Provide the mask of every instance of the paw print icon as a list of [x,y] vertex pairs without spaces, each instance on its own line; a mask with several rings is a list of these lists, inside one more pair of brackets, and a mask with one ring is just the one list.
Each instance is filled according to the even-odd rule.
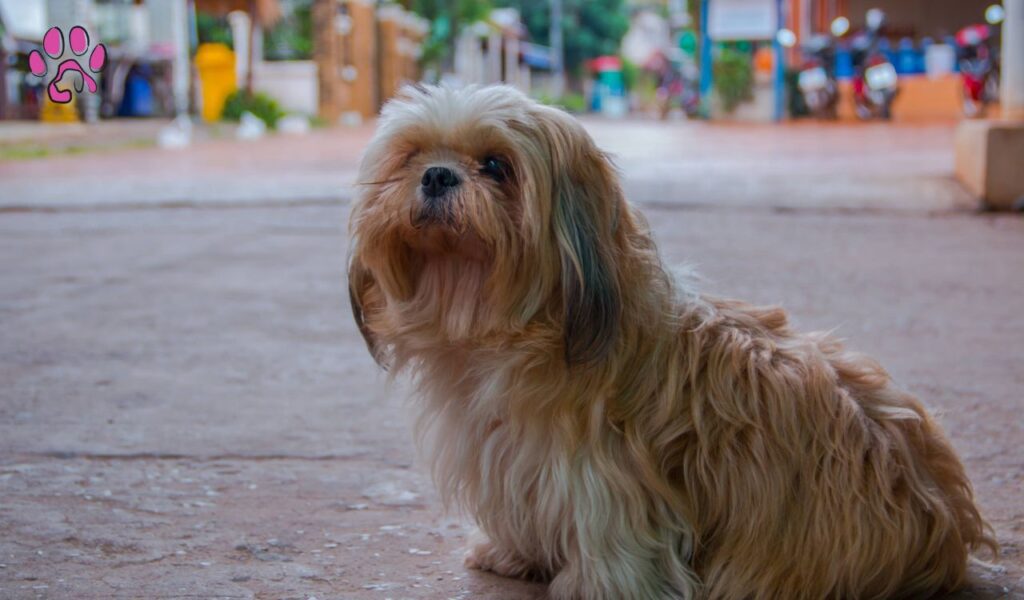
[[[74,57],[66,59],[59,63],[46,85],[49,98],[55,103],[66,104],[72,100],[72,91],[59,87],[63,78],[68,72],[77,72],[81,77],[74,82],[75,91],[81,93],[84,86],[91,93],[97,93],[97,83],[91,74],[99,73],[105,64],[107,56],[106,47],[102,44],[97,44],[89,54],[86,68],[81,63],[79,57],[84,57],[90,46],[89,35],[83,26],[74,26],[68,33],[66,44]],[[43,40],[43,50],[54,62],[65,54],[65,36],[59,27],[52,27],[45,34]],[[33,50],[29,55],[29,66],[32,73],[40,78],[49,75],[47,62],[38,50]]]

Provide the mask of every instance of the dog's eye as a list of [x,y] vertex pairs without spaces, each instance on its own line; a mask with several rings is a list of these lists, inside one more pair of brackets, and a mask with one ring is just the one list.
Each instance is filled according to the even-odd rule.
[[499,157],[493,156],[488,156],[481,161],[481,173],[499,182],[505,181],[508,177],[511,171],[510,165],[506,161]]

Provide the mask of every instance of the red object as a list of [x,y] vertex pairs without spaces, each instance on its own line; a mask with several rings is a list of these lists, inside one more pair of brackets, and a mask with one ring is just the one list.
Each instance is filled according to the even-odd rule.
[[588,68],[592,71],[597,73],[611,71],[622,71],[622,62],[620,57],[607,55],[592,59],[588,64]]
[[975,46],[989,39],[991,32],[989,26],[981,24],[966,26],[956,34],[956,41],[961,47],[971,46]]
[[[866,76],[862,74],[862,75],[853,79],[853,89],[856,98],[860,99],[864,97],[867,92]],[[879,54],[875,54],[868,59],[865,70],[868,68],[880,65],[888,62],[887,58],[883,55]]]
[[985,85],[984,79],[968,75],[964,75],[963,80],[964,86],[972,100],[979,101],[982,99],[982,95]]

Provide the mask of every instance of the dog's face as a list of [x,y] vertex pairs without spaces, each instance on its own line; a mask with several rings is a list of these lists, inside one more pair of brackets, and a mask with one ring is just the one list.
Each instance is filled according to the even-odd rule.
[[623,243],[622,224],[629,217],[612,167],[580,125],[564,112],[537,104],[512,88],[502,87],[471,88],[460,91],[431,87],[408,88],[383,109],[377,132],[361,162],[359,195],[352,217],[353,244],[349,276],[354,312],[371,348],[381,362],[396,341],[426,349],[445,343],[499,336],[506,339],[529,328],[548,327],[570,364],[598,359],[614,341],[620,309],[617,246]]

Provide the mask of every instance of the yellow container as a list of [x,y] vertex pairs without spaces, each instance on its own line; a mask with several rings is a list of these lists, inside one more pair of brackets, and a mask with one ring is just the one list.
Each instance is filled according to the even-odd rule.
[[199,44],[195,58],[195,63],[200,83],[202,103],[202,118],[209,122],[219,120],[227,97],[237,89],[236,70],[236,58],[234,53],[227,45],[214,43]]
[[41,121],[53,123],[72,123],[80,121],[75,102],[63,103],[55,103],[49,100],[48,95],[44,93],[42,96],[42,103],[39,116]]

